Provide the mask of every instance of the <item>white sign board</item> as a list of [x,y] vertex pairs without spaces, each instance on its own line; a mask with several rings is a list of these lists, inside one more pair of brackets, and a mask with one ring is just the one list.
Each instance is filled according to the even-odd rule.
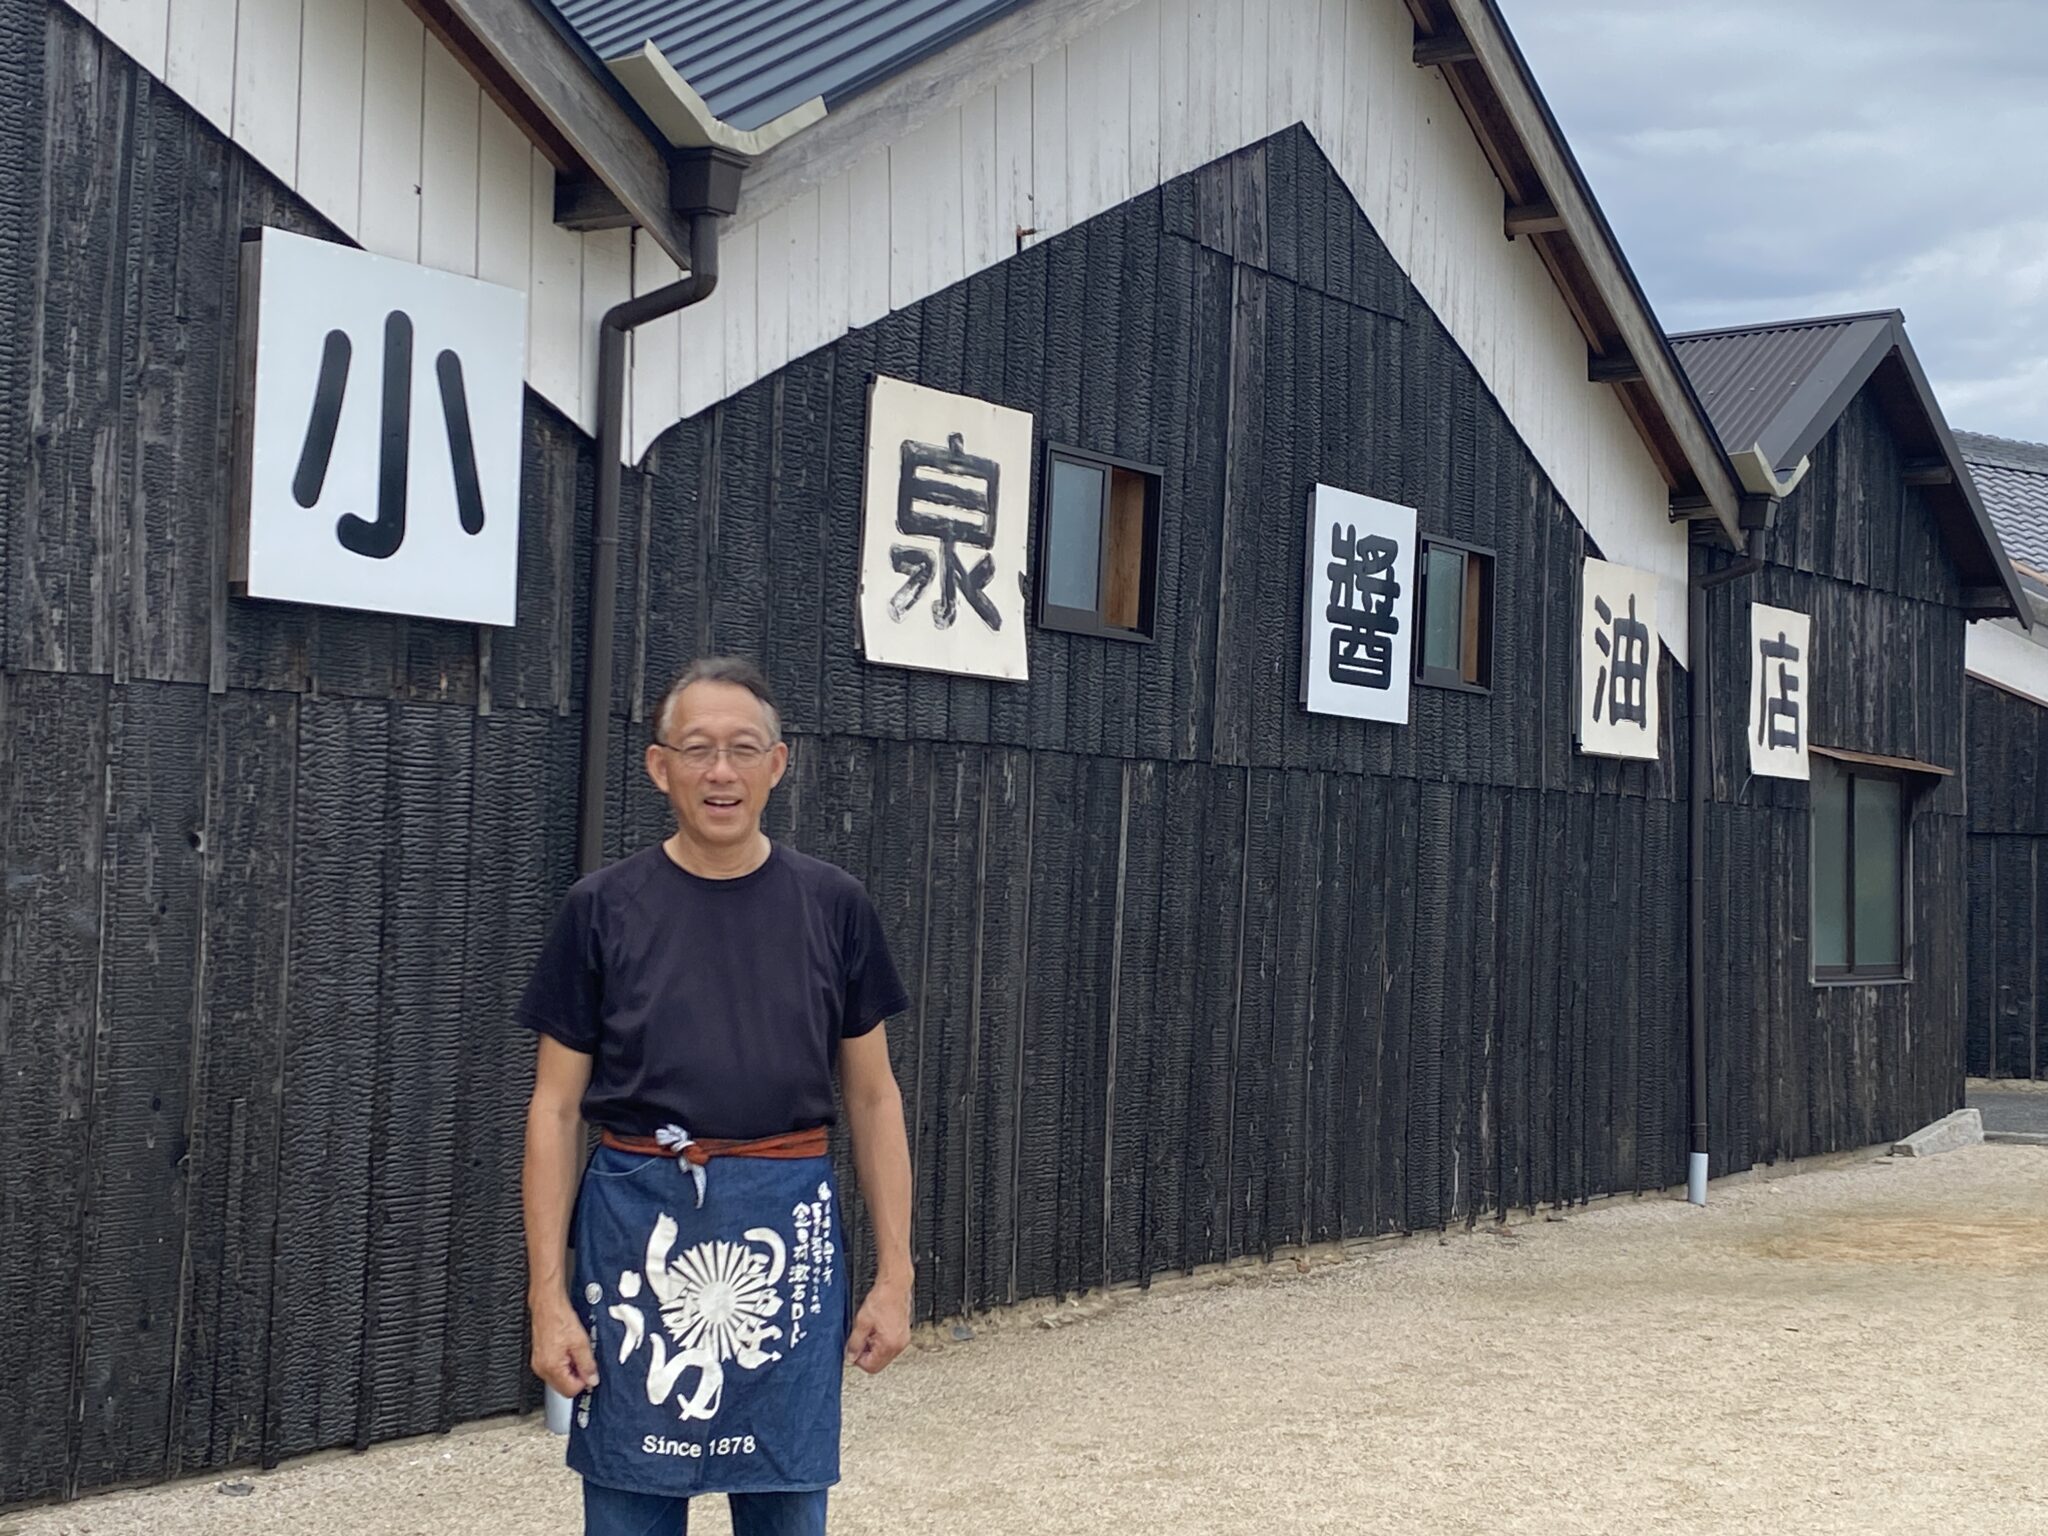
[[870,389],[859,615],[864,653],[869,662],[1022,682],[1028,674],[1026,581],[1033,421],[1028,413],[879,376]]
[[1748,733],[1751,770],[1754,775],[1802,780],[1810,779],[1807,726],[1810,715],[1810,616],[1753,602],[1750,609],[1750,645],[1751,677]]
[[1408,723],[1412,655],[1417,526],[1416,510],[1328,486],[1316,485],[1310,495],[1303,628],[1302,702],[1307,711],[1399,724]]
[[231,576],[249,596],[496,625],[515,622],[526,302],[519,292],[269,228],[244,247],[244,336],[253,317],[253,381],[246,381],[237,541]]
[[1584,561],[1579,620],[1577,736],[1581,753],[1652,761],[1659,756],[1660,663],[1657,605],[1658,577],[1648,572],[1589,558]]

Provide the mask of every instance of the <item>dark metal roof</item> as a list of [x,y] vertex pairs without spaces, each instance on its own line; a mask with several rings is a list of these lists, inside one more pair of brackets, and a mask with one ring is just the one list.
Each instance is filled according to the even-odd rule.
[[752,130],[819,96],[828,109],[1017,7],[1025,0],[553,0],[570,27],[599,58],[608,61],[635,52],[650,41],[719,119],[740,130]]
[[1673,336],[1672,344],[1725,446],[1733,454],[1760,447],[1773,470],[1787,474],[1803,459],[1863,384],[1902,317],[1896,311],[1799,321]]
[[1734,455],[1759,447],[1780,475],[1794,469],[1833,427],[1848,404],[1867,387],[1872,390],[1905,459],[1947,466],[1950,481],[1925,491],[1946,547],[1968,586],[1979,590],[1976,606],[2004,601],[2025,624],[2031,621],[2019,579],[1907,336],[1902,313],[1894,310],[1690,333],[1671,338],[1675,352],[1692,379],[1727,450]]
[[2048,594],[2048,446],[1957,431],[1955,439],[1990,516],[2030,591]]

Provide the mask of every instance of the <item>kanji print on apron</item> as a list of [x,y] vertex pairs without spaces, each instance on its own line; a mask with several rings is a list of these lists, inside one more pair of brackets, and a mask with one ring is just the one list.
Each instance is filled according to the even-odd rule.
[[839,1207],[829,1158],[718,1157],[706,1168],[600,1146],[584,1176],[576,1210],[574,1296],[594,1342],[599,1384],[576,1401],[567,1454],[570,1467],[600,1485],[674,1497],[723,1492],[787,1492],[821,1489],[838,1482],[842,1361],[849,1315]]

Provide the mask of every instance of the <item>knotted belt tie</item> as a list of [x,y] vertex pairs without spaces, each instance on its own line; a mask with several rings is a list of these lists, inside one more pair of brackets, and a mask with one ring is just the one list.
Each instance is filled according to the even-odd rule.
[[828,1131],[821,1126],[750,1140],[713,1138],[700,1140],[693,1138],[678,1125],[667,1125],[651,1137],[631,1136],[603,1128],[600,1137],[602,1146],[633,1155],[679,1158],[689,1166],[696,1189],[698,1207],[703,1203],[706,1184],[705,1166],[715,1157],[748,1157],[787,1160],[797,1160],[827,1155],[829,1148]]

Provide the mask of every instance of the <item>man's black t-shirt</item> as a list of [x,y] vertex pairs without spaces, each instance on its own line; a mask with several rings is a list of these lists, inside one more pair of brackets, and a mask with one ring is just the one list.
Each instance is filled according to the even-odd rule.
[[834,1122],[833,1073],[839,1042],[865,1033],[909,1006],[873,906],[858,880],[834,866],[775,844],[762,867],[737,879],[705,879],[681,869],[658,843],[578,881],[570,890],[517,1010],[520,1022],[594,1058],[582,1109],[587,1122],[625,1134],[646,1135],[673,1123],[697,1138],[759,1138]]

